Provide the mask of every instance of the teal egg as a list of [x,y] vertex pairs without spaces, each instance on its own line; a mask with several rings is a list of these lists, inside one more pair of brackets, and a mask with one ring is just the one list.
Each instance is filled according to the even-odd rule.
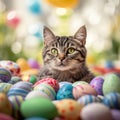
[[25,120],[49,120],[44,118],[38,117],[33,117],[24,119]]
[[120,93],[120,78],[117,74],[111,73],[107,74],[106,74],[104,78],[103,89],[103,94],[105,95],[112,92],[116,92]]
[[39,98],[40,97],[36,98],[32,98],[28,100],[24,100],[26,101],[22,102],[20,112],[21,110],[22,115],[26,118],[37,117],[35,116],[40,117],[52,120],[54,118],[57,116],[58,116],[58,112],[56,107],[52,102],[51,100],[43,98]]

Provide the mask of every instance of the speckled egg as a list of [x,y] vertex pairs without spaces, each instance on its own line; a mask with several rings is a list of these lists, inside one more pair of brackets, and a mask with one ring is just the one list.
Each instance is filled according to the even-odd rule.
[[11,115],[12,113],[12,107],[10,103],[6,94],[2,93],[0,93],[0,113],[6,113],[4,114]]
[[78,120],[80,117],[80,112],[83,107],[84,106],[80,104],[76,101],[71,99],[65,99],[61,100],[57,102],[54,103],[56,106],[58,110],[60,116],[65,120]]
[[0,92],[2,92],[7,93],[12,86],[12,84],[6,83],[0,83]]
[[59,82],[59,87],[60,89],[63,85],[68,84],[72,85],[72,83],[71,82],[63,81],[61,82]]
[[89,84],[87,82],[83,81],[77,81],[72,84],[74,87],[80,84],[80,85],[83,84]]
[[0,61],[0,66],[9,70],[12,74],[12,76],[19,76],[20,74],[20,66],[16,63],[12,61],[8,60],[2,60],[4,61]]
[[103,100],[103,103],[107,106],[111,108],[118,109],[120,109],[120,94],[118,93],[110,93],[106,95],[105,96]]
[[98,95],[103,95],[103,90],[102,89],[104,81],[103,77],[99,76],[95,77],[95,78],[91,80],[90,85],[97,91]]
[[48,84],[52,87],[53,87],[56,92],[57,92],[59,88],[59,84],[58,81],[52,78],[45,78],[41,80],[40,80],[34,84],[34,87],[39,84],[43,83]]
[[54,118],[57,116],[58,116],[58,112],[56,107],[52,102],[51,100],[43,98],[39,98],[40,97],[36,98],[32,98],[28,100],[25,100],[21,105],[21,111],[22,115],[26,118],[34,117],[38,116],[36,117],[41,117],[52,120]]
[[113,120],[112,117],[112,115],[110,109],[106,106],[100,103],[92,103],[90,104],[89,104],[83,108],[80,114],[81,115],[81,119],[84,120]]
[[58,100],[69,98],[74,99],[73,94],[73,86],[70,84],[66,84],[64,85],[59,89],[57,93],[56,98]]
[[0,67],[0,78],[1,82],[6,82],[10,81],[10,80],[12,76],[10,71],[5,68]]
[[85,106],[86,105],[91,104],[89,103],[100,102],[100,99],[98,97],[91,95],[85,95],[81,97],[76,101],[79,103]]
[[116,74],[112,73],[108,73],[110,74],[106,74],[104,77],[104,81],[105,80],[103,84],[103,94],[105,95],[112,92],[116,92],[120,93],[120,77]]
[[10,84],[14,84],[20,81],[22,81],[22,79],[20,77],[16,76],[12,76],[11,80],[9,82]]
[[38,90],[42,92],[48,96],[49,96],[50,99],[53,100],[56,98],[56,93],[54,89],[53,90],[53,86],[52,88],[49,84],[42,83],[37,85],[34,87],[34,90]]
[[73,95],[75,99],[77,99],[84,95],[92,95],[97,96],[97,91],[93,88],[91,88],[93,87],[88,84],[83,84],[79,85],[81,84],[78,85],[73,88]]
[[15,119],[8,115],[3,113],[0,113],[0,120],[15,120]]
[[112,109],[111,111],[113,119],[114,120],[120,120],[120,110]]
[[25,97],[32,89],[32,84],[28,82],[23,81],[19,81],[21,82],[18,82],[12,86],[10,90],[8,92],[8,96],[15,95],[19,95],[23,97]]

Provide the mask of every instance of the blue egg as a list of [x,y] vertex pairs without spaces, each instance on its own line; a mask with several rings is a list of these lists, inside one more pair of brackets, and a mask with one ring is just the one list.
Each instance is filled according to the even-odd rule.
[[72,83],[64,81],[63,82],[59,82],[59,87],[61,88],[63,85],[68,84],[72,85]]
[[73,94],[72,90],[73,92],[73,86],[70,84],[65,84],[58,90],[56,98],[58,100],[66,99],[69,98],[70,99],[74,99]]
[[49,120],[41,117],[32,117],[30,118],[23,119],[26,120]]
[[103,104],[104,104],[110,108],[119,109],[120,109],[120,94],[115,92],[111,93],[110,93],[106,95],[105,96],[103,100]]

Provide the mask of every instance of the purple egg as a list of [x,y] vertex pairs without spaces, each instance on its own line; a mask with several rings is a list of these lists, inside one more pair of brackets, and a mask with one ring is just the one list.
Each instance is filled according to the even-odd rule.
[[39,63],[34,59],[32,59],[32,58],[28,60],[28,63],[31,68],[39,69],[40,67]]
[[99,95],[103,95],[103,90],[102,89],[104,81],[104,79],[100,76],[98,76],[93,79],[92,80],[90,83],[91,86],[96,90]]
[[112,109],[111,111],[113,119],[114,120],[120,120],[120,110]]

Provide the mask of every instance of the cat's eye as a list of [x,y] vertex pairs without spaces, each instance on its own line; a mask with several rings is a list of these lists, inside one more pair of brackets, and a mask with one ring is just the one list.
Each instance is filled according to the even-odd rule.
[[75,49],[73,48],[69,48],[67,51],[68,54],[71,54],[75,52]]
[[52,48],[51,51],[52,54],[56,56],[58,55],[58,50],[56,48]]

